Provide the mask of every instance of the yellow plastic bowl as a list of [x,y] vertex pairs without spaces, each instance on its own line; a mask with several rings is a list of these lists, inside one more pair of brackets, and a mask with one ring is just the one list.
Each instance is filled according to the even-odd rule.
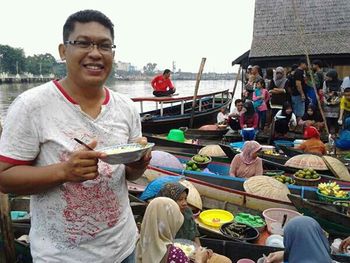
[[222,224],[230,222],[234,220],[234,218],[233,214],[225,210],[217,209],[209,209],[211,210],[207,210],[200,213],[199,218],[201,221],[203,223],[209,226],[217,228],[220,228]]

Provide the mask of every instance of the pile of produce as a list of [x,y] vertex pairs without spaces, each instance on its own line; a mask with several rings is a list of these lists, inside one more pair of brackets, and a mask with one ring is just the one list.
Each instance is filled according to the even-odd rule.
[[277,156],[281,154],[279,154],[273,150],[265,150],[264,149],[263,154],[270,155],[272,155]]
[[207,163],[211,161],[211,159],[209,156],[205,155],[202,155],[198,154],[192,157],[192,161],[199,164],[203,164]]
[[264,220],[259,216],[258,215],[256,216],[246,213],[237,213],[235,217],[235,222],[248,225],[249,226],[257,228],[264,227],[266,224]]
[[249,226],[235,222],[234,222],[221,228],[222,232],[227,235],[235,239],[242,239],[246,238],[246,233],[249,228]]
[[295,181],[291,178],[287,176],[283,175],[280,175],[273,177],[280,182],[284,184],[295,184]]
[[330,182],[326,183],[321,183],[318,185],[318,189],[320,193],[326,196],[334,197],[339,198],[347,198],[349,193],[346,191],[341,190],[339,185],[335,182]]
[[314,169],[310,168],[305,168],[301,170],[298,170],[294,175],[295,177],[303,179],[319,179],[320,177],[320,176]]
[[194,171],[198,171],[200,172],[201,170],[197,165],[196,163],[192,161],[188,161],[186,164],[185,170]]
[[343,158],[346,159],[350,159],[350,153],[346,153],[348,154],[345,154]]

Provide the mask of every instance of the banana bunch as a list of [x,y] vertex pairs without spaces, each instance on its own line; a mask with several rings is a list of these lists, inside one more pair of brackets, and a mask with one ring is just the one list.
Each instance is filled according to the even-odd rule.
[[348,196],[348,192],[346,191],[341,190],[339,185],[335,182],[329,182],[327,183],[320,183],[318,186],[319,191],[324,195],[329,196],[333,196],[339,198],[344,198]]

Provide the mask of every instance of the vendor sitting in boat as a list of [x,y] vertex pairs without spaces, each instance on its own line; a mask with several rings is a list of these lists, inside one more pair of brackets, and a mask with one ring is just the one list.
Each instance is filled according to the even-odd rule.
[[236,177],[247,178],[257,175],[262,175],[263,171],[262,160],[258,157],[258,153],[262,148],[258,142],[254,141],[247,141],[244,145],[241,153],[236,155],[232,161],[230,167],[230,176]]
[[291,104],[288,102],[284,102],[282,110],[278,111],[274,119],[275,121],[275,138],[278,137],[284,137],[289,131],[293,131],[297,125],[296,117],[294,113],[293,112]]
[[349,117],[345,119],[344,128],[344,129],[340,131],[339,138],[335,140],[335,145],[338,149],[343,150],[350,150],[350,117]]
[[326,154],[326,149],[325,145],[320,139],[320,134],[316,128],[312,126],[310,126],[305,129],[304,136],[307,140],[296,148],[302,150],[306,153],[312,153],[321,155]]
[[153,93],[154,96],[159,97],[169,96],[175,93],[176,90],[171,81],[170,76],[171,72],[169,69],[165,69],[162,75],[159,75],[154,78],[151,82],[151,84],[154,90]]
[[199,237],[200,235],[193,217],[192,209],[187,205],[187,198],[189,191],[186,187],[181,184],[177,182],[169,183],[165,184],[158,194],[159,197],[167,197],[172,199],[179,205],[181,213],[184,215],[184,222],[181,227],[177,233],[175,238],[181,239],[185,239],[193,241],[200,246],[200,242]]
[[217,123],[220,124],[227,124],[228,118],[228,110],[226,106],[220,109],[220,111],[217,116]]
[[243,101],[240,99],[236,99],[235,102],[235,107],[233,107],[232,112],[229,114],[228,119],[228,123],[232,130],[237,131],[241,129],[240,124],[240,116],[243,112]]

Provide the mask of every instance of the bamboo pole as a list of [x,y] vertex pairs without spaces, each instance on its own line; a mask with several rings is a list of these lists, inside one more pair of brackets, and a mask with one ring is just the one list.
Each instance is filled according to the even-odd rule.
[[[295,4],[295,0],[292,0],[294,15],[297,23],[300,39],[306,56],[308,68],[309,70],[311,69],[311,65],[309,56],[309,52],[308,47],[306,43],[305,37],[302,26],[299,20],[299,15],[298,17],[296,6]],[[322,107],[318,94],[316,87],[314,78],[313,74],[310,74],[312,84],[316,97],[318,104],[319,110],[321,114],[323,120],[326,125],[325,126],[327,134],[327,138],[329,136],[329,132],[326,120]]]
[[202,58],[202,59],[198,73],[196,79],[196,83],[195,88],[192,105],[192,109],[191,114],[190,123],[189,127],[192,128],[193,128],[194,120],[195,108],[196,104],[196,100],[198,92],[200,82],[206,60],[206,58]]
[[0,192],[0,221],[1,231],[4,242],[4,251],[6,262],[10,263],[15,262],[16,262],[16,257],[14,240],[15,240],[12,228],[12,223],[10,215],[10,211],[11,211],[9,202],[8,195]]
[[236,76],[235,82],[232,94],[232,100],[230,104],[230,111],[231,109],[231,108],[233,101],[234,96],[236,91],[238,80],[240,77],[241,72],[242,68],[242,65],[240,65],[238,72]]

